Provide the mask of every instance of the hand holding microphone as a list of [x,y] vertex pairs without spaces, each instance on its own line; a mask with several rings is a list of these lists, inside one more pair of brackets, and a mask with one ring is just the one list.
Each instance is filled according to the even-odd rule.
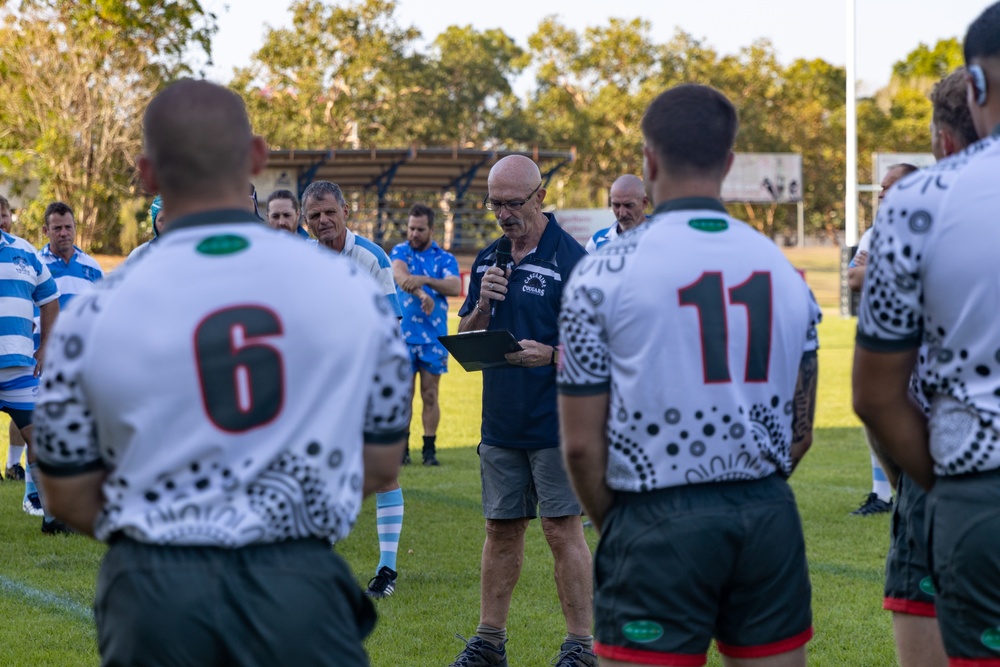
[[507,275],[508,267],[512,262],[511,249],[512,245],[510,240],[506,237],[502,237],[497,244],[495,264],[484,274],[481,293],[492,301],[490,312],[492,318],[496,315],[497,302],[505,299],[508,284]]

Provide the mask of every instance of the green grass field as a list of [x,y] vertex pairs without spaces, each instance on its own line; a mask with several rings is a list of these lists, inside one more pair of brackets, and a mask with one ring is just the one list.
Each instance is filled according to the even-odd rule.
[[[792,479],[804,522],[813,587],[815,638],[809,645],[810,665],[834,667],[877,667],[895,664],[890,615],[881,609],[882,581],[889,526],[888,515],[862,518],[848,516],[871,487],[868,455],[858,422],[850,409],[849,381],[854,322],[836,317],[836,248],[789,255],[806,273],[827,313],[821,329],[820,380],[814,447]],[[454,365],[441,384],[442,423],[439,432],[441,468],[407,467],[401,475],[406,511],[399,558],[400,577],[395,596],[377,602],[380,620],[367,645],[374,667],[447,665],[462,646],[453,634],[472,635],[478,620],[479,565],[483,534],[475,444],[479,441],[480,379]],[[83,537],[46,537],[39,533],[39,521],[20,511],[23,484],[0,483],[0,665],[32,667],[99,664],[90,610],[96,572],[104,547]],[[548,664],[563,637],[564,628],[552,576],[552,559],[536,521],[529,530],[523,573],[515,594],[510,617],[508,653],[512,665],[532,667]],[[337,547],[363,584],[373,576],[378,557],[373,498],[368,500],[352,535]],[[415,450],[421,428],[415,423]],[[715,654],[708,665],[722,665]],[[588,530],[592,547],[597,537]]]

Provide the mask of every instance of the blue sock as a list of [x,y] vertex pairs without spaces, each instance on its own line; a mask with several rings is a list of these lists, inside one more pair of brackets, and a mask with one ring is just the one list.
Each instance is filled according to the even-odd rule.
[[380,560],[376,572],[383,567],[387,567],[393,570],[397,570],[397,554],[403,520],[404,504],[402,490],[397,489],[392,491],[376,494],[377,518],[377,529],[380,546]]
[[26,462],[25,469],[25,491],[23,500],[28,500],[29,495],[37,494],[38,492],[36,485],[33,480],[31,472],[32,466]]

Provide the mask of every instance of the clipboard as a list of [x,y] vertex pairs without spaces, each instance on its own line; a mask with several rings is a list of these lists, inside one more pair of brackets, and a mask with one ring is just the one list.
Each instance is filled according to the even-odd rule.
[[438,336],[438,339],[465,370],[471,372],[504,367],[514,367],[505,360],[505,354],[523,349],[518,343],[510,331],[504,330],[476,330],[453,335]]

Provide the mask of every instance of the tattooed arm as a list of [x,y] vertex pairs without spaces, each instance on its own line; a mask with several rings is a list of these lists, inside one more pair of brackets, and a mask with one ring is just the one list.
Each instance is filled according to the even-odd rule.
[[815,351],[810,351],[803,354],[800,364],[794,399],[794,408],[792,426],[792,435],[791,454],[793,471],[812,444],[818,372],[818,358]]

